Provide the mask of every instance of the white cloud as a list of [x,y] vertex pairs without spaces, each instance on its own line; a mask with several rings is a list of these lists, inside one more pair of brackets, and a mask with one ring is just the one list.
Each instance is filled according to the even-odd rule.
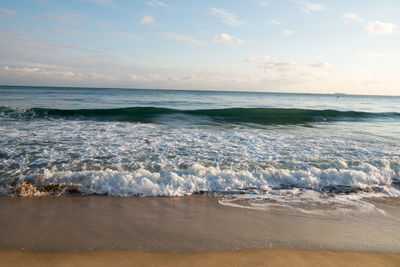
[[397,27],[398,26],[392,23],[387,23],[379,21],[373,21],[375,22],[370,22],[365,25],[366,30],[370,33],[373,34],[382,34],[380,35],[388,34],[394,34]]
[[324,62],[318,62],[310,64],[311,67],[316,68],[325,68],[329,66],[329,64]]
[[155,22],[155,21],[154,17],[150,16],[144,16],[140,21],[140,22],[142,25],[146,24],[150,24]]
[[306,13],[310,13],[313,11],[321,11],[325,9],[325,8],[323,5],[316,3],[304,1],[296,0],[292,0],[292,2],[296,3],[301,5],[301,11]]
[[259,3],[260,7],[267,7],[271,4],[268,2],[262,1]]
[[268,56],[257,56],[253,57],[250,57],[246,59],[245,58],[245,62],[254,63],[258,65],[260,67],[264,69],[273,70],[279,70],[291,68],[297,66],[295,62],[289,61],[280,61],[274,60]]
[[89,72],[87,75],[88,78],[94,80],[103,80],[116,81],[118,78],[114,76],[110,75],[100,74],[96,72]]
[[250,57],[246,59],[245,58],[245,62],[255,63],[262,64],[260,63],[265,63],[270,60],[270,57],[268,56],[253,56],[255,57]]
[[258,56],[254,57],[246,58],[245,62],[256,64],[257,67],[263,71],[263,75],[265,79],[269,82],[276,82],[293,83],[302,81],[311,75],[311,69],[306,67],[298,66],[295,62],[287,61],[281,61],[275,60],[267,56]]
[[166,40],[182,43],[192,44],[193,45],[200,46],[204,45],[204,43],[192,37],[180,34],[170,33],[166,33],[162,35],[162,38]]
[[6,14],[9,15],[16,15],[17,13],[16,11],[5,9],[0,8],[0,13]]
[[321,92],[324,90],[329,90],[328,88],[332,86],[331,82],[333,77],[335,76],[334,69],[330,68],[328,64],[323,62],[316,62],[312,64],[300,65],[293,61],[281,60],[275,59],[268,56],[256,56],[245,59],[245,62],[248,62],[250,67],[253,65],[257,69],[250,69],[255,76],[255,84],[260,85],[264,88],[269,88],[272,90],[277,90],[277,88],[281,88],[287,91],[287,90],[301,92]]
[[240,39],[235,39],[235,41],[231,44],[238,46],[244,43],[244,41]]
[[348,22],[351,21],[360,22],[364,21],[359,17],[360,16],[354,13],[344,13],[342,16],[343,19]]
[[296,64],[295,62],[287,62],[271,60],[264,64],[264,67],[269,68],[289,68],[297,65]]
[[242,44],[244,42],[241,40],[236,38],[225,33],[220,33],[222,34],[214,35],[213,40],[215,42],[224,42],[231,45],[235,45],[238,46]]
[[153,7],[167,7],[169,6],[165,3],[160,1],[154,0],[150,0],[152,1],[147,1],[146,4]]
[[146,84],[152,84],[160,82],[162,83],[175,82],[184,82],[190,80],[195,75],[185,75],[187,74],[183,72],[185,71],[180,70],[175,73],[171,70],[166,70],[168,71],[162,70],[164,71],[152,72],[142,73],[128,74],[127,77],[131,80],[135,82],[140,82]]
[[295,34],[295,31],[291,30],[284,30],[280,33],[283,35],[286,35],[287,36]]
[[244,23],[237,19],[235,15],[224,9],[214,8],[209,8],[212,14],[221,19],[223,23],[229,26],[238,26]]
[[233,38],[233,37],[225,33],[220,33],[222,34],[216,35],[214,36],[213,41],[219,42],[221,41],[228,42],[232,40]]
[[27,67],[29,66],[21,67],[14,67],[4,66],[0,72],[5,72],[9,75],[13,75],[19,77],[28,77],[37,78],[39,77],[44,78],[68,80],[83,80],[87,79],[92,80],[108,80],[112,81],[116,80],[116,77],[109,75],[99,74],[95,72],[83,73],[78,73],[67,70],[58,70],[48,69],[40,67]]
[[149,79],[147,77],[139,75],[133,74],[127,76],[129,77],[129,78],[134,81],[138,82],[149,81]]
[[199,79],[197,75],[193,74],[189,74],[189,75],[182,77],[182,80],[187,81],[198,81]]
[[279,21],[275,20],[269,20],[268,23],[271,24],[279,25],[281,23]]
[[[112,74],[112,71],[125,65],[125,59],[108,55],[107,49],[102,47],[102,43],[93,43],[94,45],[88,49],[83,42],[76,42],[72,41],[67,44],[61,40],[59,41],[30,36],[21,33],[2,31],[0,28],[0,36],[5,38],[0,38],[0,63],[10,67],[15,66],[23,68],[24,67],[40,68],[44,70],[48,70],[69,71],[77,73],[84,73],[88,70],[99,72]],[[51,82],[49,79],[43,79],[41,80]]]

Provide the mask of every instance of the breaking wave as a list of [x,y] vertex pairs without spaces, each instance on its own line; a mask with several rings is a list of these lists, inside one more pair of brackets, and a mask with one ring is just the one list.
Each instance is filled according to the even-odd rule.
[[19,109],[4,107],[0,107],[0,116],[14,118],[28,119],[35,118],[59,118],[85,120],[114,121],[127,122],[138,122],[147,123],[157,121],[158,123],[163,116],[180,115],[203,117],[212,121],[223,123],[253,123],[266,125],[273,124],[298,124],[318,122],[351,121],[363,121],[373,119],[400,119],[400,113],[392,112],[375,113],[371,112],[349,111],[342,111],[329,109],[325,110],[307,109],[264,108],[238,108],[181,110],[177,109],[153,107],[133,107],[109,109],[57,109],[39,108]]

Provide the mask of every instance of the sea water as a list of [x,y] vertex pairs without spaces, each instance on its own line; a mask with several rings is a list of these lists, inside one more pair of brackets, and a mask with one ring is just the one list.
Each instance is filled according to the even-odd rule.
[[114,196],[184,196],[206,192],[218,195],[220,204],[262,210],[287,208],[307,213],[340,212],[385,212],[375,207],[368,199],[400,198],[400,96],[370,96],[331,94],[306,94],[124,89],[0,86],[0,195],[35,195],[79,193],[84,195],[103,194]]

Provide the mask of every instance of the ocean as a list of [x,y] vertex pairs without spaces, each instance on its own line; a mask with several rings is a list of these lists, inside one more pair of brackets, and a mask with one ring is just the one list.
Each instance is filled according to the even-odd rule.
[[303,213],[385,213],[369,200],[386,200],[400,198],[400,96],[372,96],[333,94],[308,94],[129,89],[0,86],[0,196],[34,196],[66,194],[159,197],[186,196],[205,193],[216,195],[221,205],[250,209],[269,210],[288,209]]

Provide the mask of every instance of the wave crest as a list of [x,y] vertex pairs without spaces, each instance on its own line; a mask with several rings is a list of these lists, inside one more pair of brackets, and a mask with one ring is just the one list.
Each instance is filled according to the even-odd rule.
[[5,117],[30,119],[31,118],[58,118],[109,121],[138,122],[147,123],[156,121],[160,123],[160,119],[164,116],[177,115],[181,115],[203,117],[215,122],[238,123],[252,123],[268,125],[269,124],[300,124],[316,122],[355,121],[360,121],[372,119],[389,119],[400,118],[400,113],[393,112],[375,113],[369,112],[351,111],[304,109],[264,108],[242,108],[208,109],[184,110],[155,107],[134,107],[107,109],[50,109],[42,108],[16,109],[4,107],[0,107],[0,116]]

